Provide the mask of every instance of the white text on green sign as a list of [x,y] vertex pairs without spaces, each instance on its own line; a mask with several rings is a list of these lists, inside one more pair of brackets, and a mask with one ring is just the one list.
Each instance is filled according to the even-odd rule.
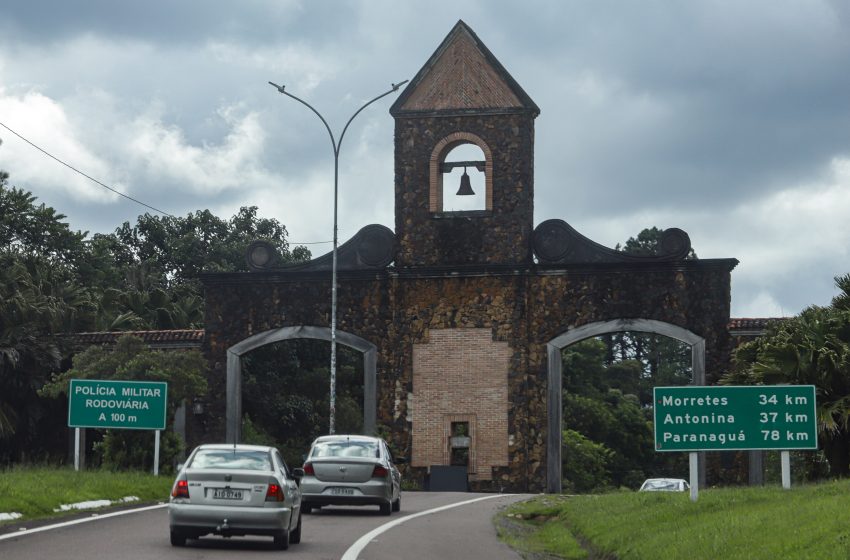
[[165,428],[165,422],[167,395],[167,382],[92,380],[76,379],[70,381],[69,398],[69,415],[68,426],[74,427],[117,428],[134,429],[161,430]]
[[815,386],[809,385],[773,385],[765,386],[655,387],[654,394],[655,447],[659,451],[745,450],[752,449],[817,449],[817,443]]

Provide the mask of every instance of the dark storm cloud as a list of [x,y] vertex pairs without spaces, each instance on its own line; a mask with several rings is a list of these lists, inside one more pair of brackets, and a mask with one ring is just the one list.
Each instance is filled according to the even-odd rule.
[[[850,6],[844,1],[667,2],[483,1],[408,3],[394,1],[112,2],[34,1],[0,8],[0,103],[32,111],[21,124],[32,131],[41,120],[43,137],[63,153],[103,170],[106,183],[120,182],[132,195],[177,215],[208,207],[228,218],[240,205],[257,204],[262,214],[281,219],[299,241],[328,238],[332,156],[327,134],[310,110],[276,92],[266,81],[279,82],[323,112],[336,135],[357,107],[395,82],[415,75],[459,18],[465,20],[543,111],[536,122],[535,182],[536,220],[560,217],[599,242],[613,245],[649,226],[681,227],[689,232],[701,257],[739,257],[743,261],[734,274],[736,305],[776,302],[791,313],[802,299],[825,304],[831,292],[831,277],[846,265],[846,230],[835,213],[846,201],[834,198],[849,175],[834,165],[850,158]],[[373,221],[393,226],[393,123],[388,114],[391,97],[366,110],[349,130],[341,154],[341,226],[348,234]],[[42,164],[1,134],[0,166],[82,229],[109,231],[147,210],[84,191],[55,172],[39,175]],[[805,242],[779,241],[789,254],[777,254],[774,246],[788,228],[801,238],[830,238],[815,260]],[[818,295],[810,295],[803,279],[785,268],[801,262],[820,280],[808,283]],[[813,191],[835,188],[818,199],[820,206],[798,211]],[[810,234],[810,221],[830,224],[832,228]],[[782,202],[784,192],[794,192],[792,205]],[[45,96],[40,105],[32,103],[32,92]]]

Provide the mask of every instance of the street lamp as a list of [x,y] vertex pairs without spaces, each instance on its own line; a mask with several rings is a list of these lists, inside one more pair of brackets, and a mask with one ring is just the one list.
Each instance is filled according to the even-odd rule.
[[310,104],[285,90],[285,86],[276,84],[271,81],[267,82],[274,87],[281,93],[303,104],[319,117],[328,132],[332,145],[334,157],[333,240],[332,260],[331,335],[330,383],[329,424],[329,434],[335,434],[336,369],[336,338],[337,294],[337,257],[338,235],[338,166],[340,147],[345,134],[349,126],[356,116],[368,106],[382,98],[396,91],[409,80],[405,80],[396,84],[391,84],[391,89],[381,94],[362,105],[349,119],[343,129],[337,142],[332,131],[325,118]]

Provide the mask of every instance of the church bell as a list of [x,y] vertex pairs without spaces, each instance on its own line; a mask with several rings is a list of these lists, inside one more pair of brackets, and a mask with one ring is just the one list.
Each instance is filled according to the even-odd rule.
[[464,167],[464,172],[461,178],[460,185],[459,189],[456,194],[458,196],[467,196],[475,194],[471,186],[470,179],[466,171],[466,167]]

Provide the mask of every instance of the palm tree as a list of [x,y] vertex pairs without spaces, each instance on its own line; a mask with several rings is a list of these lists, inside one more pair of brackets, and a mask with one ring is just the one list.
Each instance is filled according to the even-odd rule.
[[833,306],[827,307],[811,306],[795,317],[771,324],[766,335],[737,349],[735,359],[738,369],[724,376],[722,383],[767,384],[802,384],[815,385],[817,392],[818,429],[824,452],[833,474],[837,476],[850,476],[850,309]]

